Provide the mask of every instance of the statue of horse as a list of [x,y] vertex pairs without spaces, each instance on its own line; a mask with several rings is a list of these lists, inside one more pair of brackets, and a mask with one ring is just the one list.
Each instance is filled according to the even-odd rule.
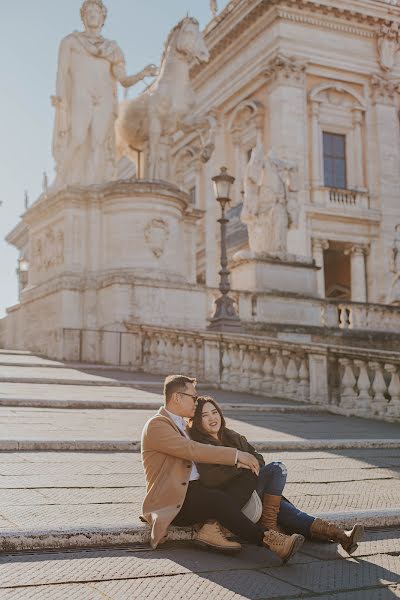
[[194,63],[209,62],[209,53],[197,20],[186,16],[172,30],[167,39],[157,79],[139,97],[121,103],[116,124],[117,147],[141,151],[145,150],[147,155],[145,176],[150,179],[160,179],[159,169],[161,146],[161,140],[165,141],[169,136],[180,130],[185,132],[198,131],[202,148],[201,156],[205,163],[211,156],[214,146],[216,120],[212,114],[196,115],[196,98],[190,78],[190,68]]

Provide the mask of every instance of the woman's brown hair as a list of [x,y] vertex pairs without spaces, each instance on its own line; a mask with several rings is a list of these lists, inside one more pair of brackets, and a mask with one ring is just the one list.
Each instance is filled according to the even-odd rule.
[[204,430],[202,426],[202,411],[205,404],[209,402],[215,407],[219,414],[221,419],[221,425],[220,429],[218,433],[219,438],[221,434],[226,425],[224,416],[220,407],[216,401],[212,397],[208,396],[199,396],[197,399],[197,404],[195,413],[193,417],[189,422],[189,427],[190,436],[194,439],[205,438],[210,436]]

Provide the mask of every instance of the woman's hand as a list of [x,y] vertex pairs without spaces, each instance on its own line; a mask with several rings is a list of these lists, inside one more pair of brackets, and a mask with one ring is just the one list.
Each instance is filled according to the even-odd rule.
[[258,462],[256,458],[252,454],[238,450],[238,455],[237,468],[246,468],[251,470],[254,474],[258,476],[260,467]]

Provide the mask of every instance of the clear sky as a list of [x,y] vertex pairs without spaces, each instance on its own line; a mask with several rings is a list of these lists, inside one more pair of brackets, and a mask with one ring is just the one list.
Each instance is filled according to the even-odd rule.
[[[17,280],[15,272],[17,264],[17,251],[5,242],[4,237],[16,225],[23,210],[25,188],[32,203],[41,192],[43,171],[47,172],[50,183],[54,175],[51,143],[54,113],[50,103],[50,97],[54,92],[59,41],[66,35],[82,28],[79,11],[83,0],[1,0],[0,39],[0,188],[0,303],[0,319],[5,313],[5,308],[17,303]],[[104,0],[108,10],[108,17],[103,32],[105,37],[116,40],[124,52],[129,75],[135,73],[149,63],[159,63],[164,41],[170,30],[187,12],[198,19],[203,28],[211,18],[209,0]],[[227,0],[219,0],[219,10],[227,4]],[[139,83],[136,89],[144,84]]]

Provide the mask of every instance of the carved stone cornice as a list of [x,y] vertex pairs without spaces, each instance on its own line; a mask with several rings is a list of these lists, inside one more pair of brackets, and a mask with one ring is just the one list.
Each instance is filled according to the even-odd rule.
[[400,91],[400,80],[387,79],[378,75],[373,75],[370,80],[372,102],[375,104],[394,105],[396,100],[396,96]]
[[305,82],[305,77],[307,62],[298,57],[292,56],[288,57],[280,53],[270,60],[265,71],[265,75],[270,82],[276,82],[298,86],[303,86]]
[[[382,17],[357,10],[352,10],[339,6],[327,6],[313,0],[260,0],[240,21],[229,28],[225,26],[225,19],[245,6],[245,2],[235,0],[228,4],[222,13],[218,16],[218,20],[213,27],[206,31],[206,43],[210,42],[209,37],[214,38],[215,42],[208,43],[210,54],[210,62],[194,65],[191,70],[191,76],[195,77],[203,71],[226,49],[237,44],[239,38],[268,11],[275,9],[276,13],[276,18],[309,24],[326,29],[330,29],[360,36],[372,38],[376,36],[377,27],[380,29],[387,21],[387,15]],[[219,35],[219,29],[223,34]]]

